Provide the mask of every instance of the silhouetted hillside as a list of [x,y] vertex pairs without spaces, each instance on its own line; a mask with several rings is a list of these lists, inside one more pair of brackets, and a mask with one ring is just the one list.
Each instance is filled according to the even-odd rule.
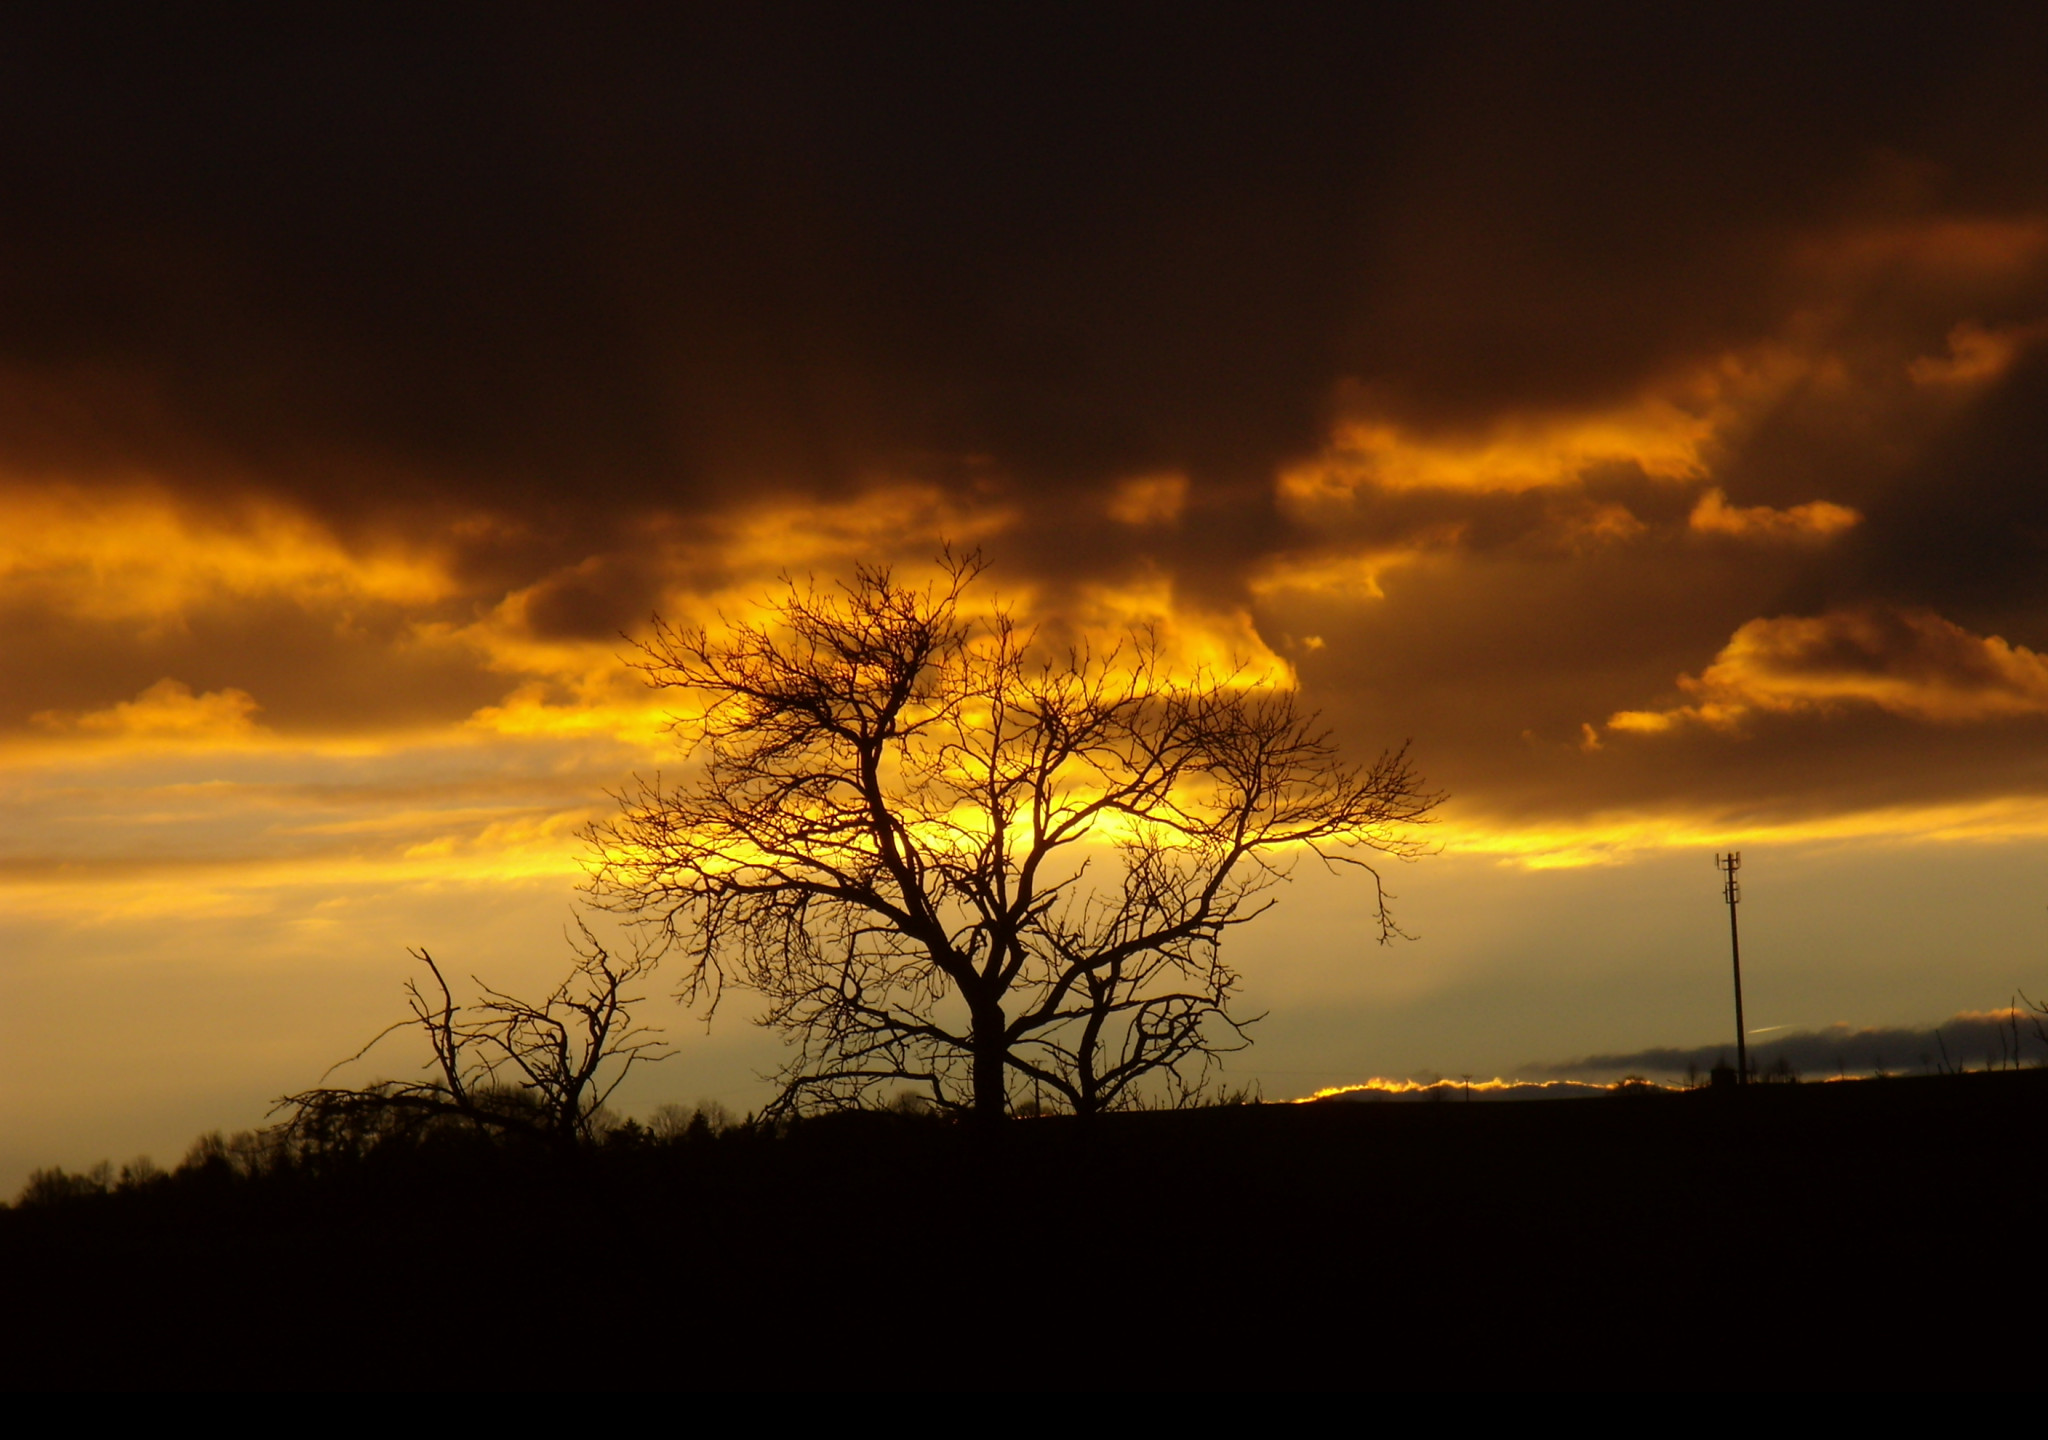
[[2041,1233],[2048,1070],[1514,1104],[1294,1105],[1012,1122],[990,1136],[898,1113],[853,1115],[769,1133],[698,1128],[661,1142],[641,1131],[569,1157],[440,1134],[262,1168],[218,1150],[172,1176],[0,1213],[0,1247],[18,1332],[5,1351],[10,1385],[121,1388],[1109,1388],[2031,1386],[2035,1359],[2028,1259]]

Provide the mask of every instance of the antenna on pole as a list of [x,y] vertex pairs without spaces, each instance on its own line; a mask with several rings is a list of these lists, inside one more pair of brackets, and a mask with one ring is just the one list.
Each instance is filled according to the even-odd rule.
[[1739,851],[1715,856],[1716,867],[1725,873],[1724,895],[1729,911],[1738,1051],[1738,1084],[1749,1084],[1750,1074],[1746,1052],[1746,1027],[1744,1019],[1737,914],[1741,890],[1735,875],[1741,864]]

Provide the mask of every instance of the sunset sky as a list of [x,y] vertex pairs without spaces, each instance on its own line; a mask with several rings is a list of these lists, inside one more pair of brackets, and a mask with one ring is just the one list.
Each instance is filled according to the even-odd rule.
[[[398,1015],[409,944],[512,990],[541,988],[566,959],[585,827],[631,775],[677,764],[625,637],[744,611],[784,572],[830,579],[865,559],[923,568],[943,544],[983,550],[998,592],[1033,619],[1108,635],[1151,621],[1187,656],[1243,660],[1299,688],[1362,759],[1404,740],[1445,804],[1432,857],[1390,875],[1412,943],[1372,945],[1368,894],[1314,873],[1232,943],[1260,1041],[1230,1072],[1276,1099],[1379,1075],[1568,1073],[1573,1058],[1733,1040],[1716,849],[1742,850],[1749,1023],[1760,1031],[1934,1024],[2048,987],[2048,24],[1842,7],[1426,6],[1314,19],[1205,7],[781,7],[11,10],[0,26],[0,1192],[36,1165],[177,1154],[200,1129],[245,1127]],[[678,1056],[634,1082],[625,1109],[707,1098],[751,1109],[779,1052],[734,1002],[707,1029],[655,995]]]

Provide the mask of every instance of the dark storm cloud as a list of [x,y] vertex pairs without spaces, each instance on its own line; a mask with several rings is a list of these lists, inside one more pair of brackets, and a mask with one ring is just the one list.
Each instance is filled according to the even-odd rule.
[[2048,590],[2041,585],[2048,556],[2048,349],[2021,358],[2005,381],[1891,488],[1890,503],[1873,510],[1871,527],[1849,556],[1852,567],[1841,583],[1892,598],[1936,606],[1974,628],[2023,627],[2011,637],[2048,646]]
[[[1751,1040],[1748,1051],[1751,1066],[1762,1073],[1787,1065],[1795,1073],[1815,1078],[1837,1073],[1933,1070],[1939,1068],[1991,1068],[2048,1063],[2048,1042],[2025,1009],[2015,1012],[1964,1012],[1935,1027],[1852,1027],[1844,1024]],[[1733,1063],[1733,1044],[1681,1048],[1661,1047],[1620,1054],[1593,1055],[1555,1064],[1531,1064],[1521,1068],[1529,1073],[1559,1075],[1639,1073],[1670,1074],[1709,1070],[1717,1063]]]
[[109,424],[144,458],[177,464],[176,443],[218,449],[266,477],[342,505],[349,491],[418,482],[588,511],[739,481],[831,486],[882,460],[989,450],[1041,481],[1145,464],[1264,465],[1274,450],[1311,444],[1328,368],[1324,337],[1357,194],[1389,125],[1372,27],[1331,52],[1245,53],[1214,27],[904,16],[521,13],[494,7],[396,23],[245,12],[158,14],[118,25],[14,18],[7,109],[6,353],[18,368],[101,387],[89,435],[41,434],[43,446],[104,446]]
[[643,554],[628,553],[592,556],[577,565],[548,575],[523,593],[521,619],[531,632],[544,638],[567,637],[613,640],[628,629],[639,626],[656,606],[663,578]]
[[1122,471],[1177,465],[1217,485],[1253,478],[1316,444],[1331,386],[1346,376],[1380,383],[1418,414],[1469,415],[1596,394],[1667,358],[1749,335],[1777,320],[1756,235],[1810,220],[1879,147],[1937,145],[1951,186],[1996,197],[1999,161],[1982,162],[1983,130],[2024,74],[2011,36],[1946,22],[1933,35],[1859,18],[1860,50],[1845,53],[1831,23],[1712,25],[1583,10],[1563,19],[1484,9],[1313,22],[1167,11],[600,11],[487,8],[325,16],[233,8],[9,17],[0,117],[7,130],[1,345],[12,367],[96,399],[20,441],[54,465],[72,449],[167,465],[210,454],[335,507],[437,489],[588,514],[742,482],[823,487],[923,455],[992,454],[1021,484],[1093,484]]
[[[2048,114],[2036,97],[2048,24],[1983,16],[1892,19],[1861,10],[1449,7],[1317,17],[1161,9],[547,9],[504,6],[326,13],[231,7],[9,13],[0,31],[0,473],[11,485],[161,482],[192,508],[264,492],[316,514],[356,551],[402,542],[431,550],[451,585],[421,612],[266,611],[108,637],[96,670],[88,627],[50,623],[16,668],[15,712],[98,709],[164,678],[254,694],[267,718],[457,715],[513,682],[416,645],[377,696],[378,642],[399,653],[416,621],[602,644],[680,589],[723,584],[713,544],[682,545],[748,504],[830,504],[903,479],[1016,517],[990,542],[1002,580],[1060,595],[1152,568],[1192,610],[1243,607],[1352,735],[1420,737],[1433,778],[1501,814],[1687,801],[1707,786],[1759,814],[1904,793],[1891,757],[1922,738],[1895,715],[1757,725],[1730,780],[1727,736],[1687,732],[1581,748],[1584,725],[1686,701],[1679,692],[1751,620],[1896,602],[2048,647],[2048,600],[2036,577],[2043,368],[2018,339],[2011,373],[1944,388],[1938,364],[1962,321],[2014,336],[2048,315],[2048,271],[2027,245],[2047,206]],[[1501,429],[1640,411],[1646,388],[1777,364],[1783,351],[1807,367],[1748,396],[1702,447],[1697,474],[1610,448],[1523,489],[1361,481],[1344,506],[1313,514],[1275,494],[1275,474],[1325,455],[1335,426],[1366,421],[1453,456]],[[1937,736],[1911,785],[1939,798],[2018,774],[2038,736],[2015,723],[1997,741]],[[1865,518],[1825,546],[1688,524],[1710,483],[1733,515],[1828,500]],[[1427,561],[1386,570],[1377,600],[1289,586],[1288,574],[1369,552]],[[1170,521],[1116,519],[1116,486],[1167,473],[1186,485]],[[1714,405],[1678,384],[1666,409]]]

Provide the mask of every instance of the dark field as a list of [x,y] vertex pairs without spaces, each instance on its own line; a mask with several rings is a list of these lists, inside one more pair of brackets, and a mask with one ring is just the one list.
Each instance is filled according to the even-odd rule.
[[306,1389],[1147,1388],[2032,1388],[2043,1334],[2040,1253],[2048,1220],[2048,1070],[1540,1102],[1258,1106],[1111,1117],[1088,1129],[1066,1120],[1013,1121],[991,1136],[891,1114],[812,1122],[779,1137],[738,1131],[559,1158],[470,1145],[396,1149],[249,1177],[219,1163],[127,1190],[0,1213],[10,1387]]

